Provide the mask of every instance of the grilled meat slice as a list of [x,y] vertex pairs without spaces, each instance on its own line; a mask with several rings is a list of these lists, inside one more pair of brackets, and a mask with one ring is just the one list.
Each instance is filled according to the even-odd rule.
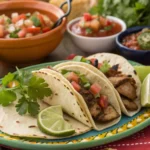
[[129,80],[126,76],[118,76],[120,77],[116,76],[114,77],[110,77],[108,78],[111,83],[112,83],[114,87],[116,87]]
[[96,119],[101,122],[107,122],[115,119],[119,117],[120,116],[117,111],[112,107],[114,106],[109,105],[108,107],[103,110],[103,114],[99,114]]
[[110,70],[105,74],[107,77],[113,77],[119,74],[120,76],[121,72],[116,70],[112,68],[108,69]]
[[96,103],[92,103],[89,108],[89,110],[93,118],[96,119],[97,116],[102,113],[101,107],[95,102]]
[[136,95],[136,89],[130,82],[129,80],[128,82],[126,82],[117,87],[116,89],[119,93],[120,94],[130,99],[130,100],[134,100],[137,96]]
[[123,97],[121,97],[122,99],[122,101],[126,109],[132,111],[136,111],[138,108],[137,104],[134,102],[127,99]]

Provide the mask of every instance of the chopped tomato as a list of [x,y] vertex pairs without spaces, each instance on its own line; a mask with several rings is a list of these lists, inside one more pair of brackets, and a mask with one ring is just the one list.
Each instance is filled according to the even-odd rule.
[[4,24],[5,21],[4,18],[0,18],[0,24]]
[[102,65],[102,63],[98,63],[98,69],[100,69]]
[[91,64],[94,66],[95,64],[96,58],[91,58],[93,59],[90,59]]
[[106,20],[106,26],[108,26],[112,25],[112,22],[110,20]]
[[71,82],[71,83],[75,90],[79,92],[81,88],[79,84],[74,81]]
[[2,25],[0,25],[0,38],[3,38],[5,34],[4,31],[4,26]]
[[14,17],[12,19],[12,23],[17,23],[15,22],[19,21],[19,16]]
[[50,29],[49,27],[44,27],[42,30],[43,33],[45,33],[51,30]]
[[38,17],[40,21],[43,26],[46,26],[46,24],[44,20],[42,15],[40,14],[38,14]]
[[25,14],[21,14],[20,16],[19,14],[19,20],[23,19],[24,21],[26,19],[26,15]]
[[26,29],[23,29],[18,32],[18,37],[21,38],[25,37],[26,33],[27,33]]
[[99,105],[103,108],[107,108],[108,104],[108,100],[107,96],[103,95],[102,95],[99,100]]
[[91,14],[87,13],[84,13],[83,17],[84,15],[84,20],[87,21],[91,21],[92,19],[92,18]]
[[93,83],[95,84],[92,84],[90,88],[90,92],[95,95],[100,93],[101,89],[101,88],[97,83]]
[[70,72],[68,76],[67,75],[67,79],[71,81],[75,81],[77,84],[79,82],[79,78],[78,75],[73,72]]
[[27,30],[27,32],[31,33],[36,34],[40,33],[41,29],[40,27],[28,27]]
[[71,60],[77,55],[75,54],[71,54],[65,59],[70,60]]

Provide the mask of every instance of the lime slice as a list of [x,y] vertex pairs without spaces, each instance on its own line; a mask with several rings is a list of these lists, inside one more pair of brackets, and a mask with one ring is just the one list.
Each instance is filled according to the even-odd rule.
[[142,106],[146,107],[150,107],[150,74],[148,74],[148,75],[144,80],[142,84],[141,93],[141,102]]
[[45,133],[50,135],[57,136],[67,136],[71,135],[75,133],[75,131],[72,127],[72,125],[65,121],[63,117],[63,114],[61,106],[57,105],[59,106],[52,106],[45,109],[40,112],[38,116],[38,125],[40,130]]
[[150,72],[150,66],[134,66],[135,69],[141,81],[142,81],[142,83],[145,78]]

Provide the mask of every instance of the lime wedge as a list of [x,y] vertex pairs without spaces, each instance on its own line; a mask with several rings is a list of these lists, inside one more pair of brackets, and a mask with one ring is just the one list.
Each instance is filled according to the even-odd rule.
[[57,105],[59,106],[52,106],[45,109],[40,112],[38,116],[38,126],[41,131],[47,134],[55,136],[67,136],[71,135],[75,133],[75,131],[72,127],[72,125],[65,121],[63,117],[63,114],[61,106]]
[[142,106],[146,107],[150,107],[150,74],[148,74],[148,75],[144,80],[142,84],[141,93],[141,102]]
[[135,69],[141,81],[142,83],[145,78],[150,72],[150,66],[134,66]]

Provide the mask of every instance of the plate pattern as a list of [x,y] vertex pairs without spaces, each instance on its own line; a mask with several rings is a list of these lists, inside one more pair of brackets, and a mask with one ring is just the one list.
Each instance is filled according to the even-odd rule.
[[132,120],[126,123],[121,126],[114,129],[110,131],[99,134],[98,134],[95,136],[90,136],[86,138],[82,138],[77,140],[67,140],[55,142],[48,142],[44,141],[46,142],[41,142],[31,139],[32,140],[28,139],[29,140],[22,138],[10,136],[6,134],[1,132],[0,134],[0,138],[3,138],[7,140],[12,140],[10,141],[14,140],[22,142],[24,142],[32,144],[41,144],[39,145],[44,144],[45,146],[45,144],[49,145],[56,144],[70,144],[84,142],[88,142],[94,140],[102,139],[108,137],[118,134],[122,132],[124,132],[131,129],[132,128],[133,128],[145,121],[150,119],[150,108],[146,108],[144,112]]

